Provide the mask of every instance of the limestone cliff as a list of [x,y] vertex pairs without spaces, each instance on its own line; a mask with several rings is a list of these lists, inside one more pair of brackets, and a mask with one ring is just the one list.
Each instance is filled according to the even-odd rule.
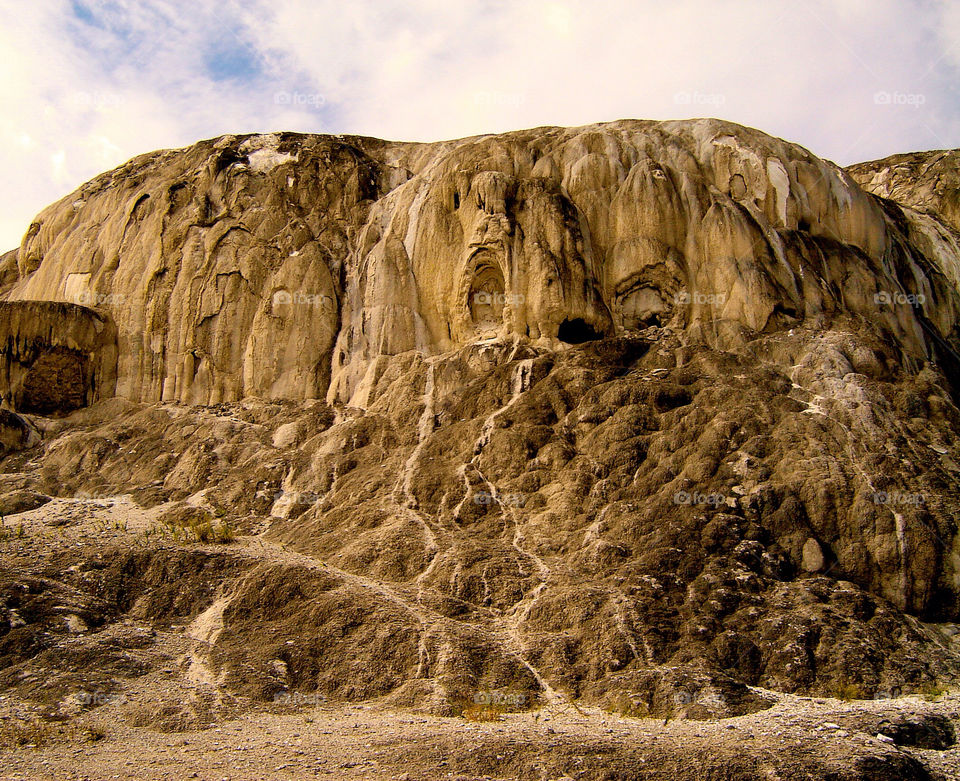
[[866,162],[851,166],[847,169],[852,177],[867,191],[895,201],[902,205],[927,214],[947,224],[955,230],[960,232],[960,150],[939,150],[894,155],[880,160]]
[[116,394],[131,400],[215,403],[246,398],[323,398],[362,406],[384,357],[415,349],[432,355],[488,338],[518,336],[549,347],[661,324],[715,348],[743,344],[746,335],[797,326],[828,327],[837,314],[864,316],[919,363],[933,356],[929,329],[944,340],[956,339],[958,262],[957,247],[943,236],[912,242],[900,211],[867,195],[847,173],[797,147],[749,129],[714,120],[664,123],[629,121],[572,129],[548,128],[434,144],[397,144],[362,138],[280,134],[218,138],[186,149],[147,154],[93,180],[37,216],[17,254],[18,278],[9,299],[62,301],[90,305],[116,322],[119,349]]
[[[87,595],[103,621],[132,613],[168,627],[187,626],[209,646],[205,679],[260,701],[288,691],[320,691],[343,699],[382,696],[444,712],[481,692],[510,688],[536,699],[576,698],[642,713],[718,715],[765,707],[747,686],[822,695],[854,688],[867,696],[960,680],[960,545],[959,256],[949,204],[957,191],[948,184],[882,185],[862,166],[847,172],[790,143],[717,120],[537,129],[428,145],[291,134],[228,137],[136,158],[39,214],[19,249],[0,258],[2,392],[11,407],[40,414],[0,419],[6,449],[1,474],[5,488],[67,497],[129,493],[167,518],[162,543],[127,539],[65,569],[62,592]],[[199,515],[232,522],[244,541],[219,551],[185,545],[181,527]],[[17,666],[59,630],[51,623],[20,627]]]

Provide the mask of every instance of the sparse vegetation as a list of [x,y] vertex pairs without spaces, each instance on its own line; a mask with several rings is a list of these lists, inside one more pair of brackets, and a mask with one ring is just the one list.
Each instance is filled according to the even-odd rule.
[[947,693],[948,689],[935,681],[932,681],[921,688],[920,693],[923,698],[924,699],[929,702],[937,702],[943,695]]
[[99,727],[86,725],[79,727],[64,723],[47,721],[34,716],[24,718],[17,718],[6,721],[0,726],[0,747],[7,748],[41,747],[60,742],[96,742],[106,738],[106,731]]
[[504,706],[489,704],[481,704],[470,702],[461,709],[460,715],[463,719],[473,722],[494,722],[501,721],[507,710]]
[[106,738],[106,731],[99,727],[95,726],[86,726],[79,730],[79,733],[82,738],[88,742],[97,742]]
[[844,682],[837,685],[833,695],[837,699],[847,701],[867,698],[861,686],[848,682]]
[[642,718],[650,716],[649,710],[644,703],[639,703],[635,702],[625,695],[618,698],[604,709],[608,712],[625,717],[632,718]]
[[505,713],[529,711],[539,707],[536,696],[526,692],[509,689],[480,692],[470,699],[462,700],[458,707],[458,713],[464,720],[479,722],[500,721]]
[[215,520],[211,513],[206,509],[187,505],[183,505],[167,512],[161,517],[162,529],[178,541],[204,543],[227,544],[235,540],[235,532],[229,522],[223,519]]

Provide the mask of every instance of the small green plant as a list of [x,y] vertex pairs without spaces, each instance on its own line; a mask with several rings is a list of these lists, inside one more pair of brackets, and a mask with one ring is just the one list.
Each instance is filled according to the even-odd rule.
[[235,532],[227,521],[222,521],[215,530],[215,541],[220,544],[228,544],[234,541],[236,538]]
[[477,691],[472,697],[460,701],[457,710],[458,714],[467,721],[500,721],[505,713],[528,711],[539,707],[536,695],[510,687]]
[[471,702],[461,708],[460,715],[464,720],[474,722],[494,722],[501,721],[506,710],[503,706],[488,704],[479,704]]
[[177,541],[205,543],[228,544],[236,539],[235,533],[228,521],[222,519],[215,522],[214,518],[210,512],[202,508],[184,506],[166,513],[161,519],[164,531],[169,534]]
[[80,737],[88,742],[97,742],[104,739],[106,736],[106,732],[102,728],[95,726],[88,726],[80,729]]
[[865,695],[862,688],[859,685],[847,682],[837,684],[837,686],[834,692],[834,697],[841,700],[848,701],[858,699],[864,699]]
[[920,690],[921,697],[929,702],[937,702],[948,690],[935,681],[931,681],[923,686]]
[[17,537],[20,539],[24,538],[26,535],[25,529],[23,523],[19,523],[17,530]]

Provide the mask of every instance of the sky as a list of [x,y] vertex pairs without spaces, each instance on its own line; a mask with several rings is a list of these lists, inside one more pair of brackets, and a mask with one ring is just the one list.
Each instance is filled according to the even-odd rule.
[[713,116],[751,126],[800,144],[842,165],[907,151],[960,147],[960,0],[400,0],[0,0],[0,162],[6,185],[0,189],[0,252],[17,246],[35,214],[88,179],[145,151],[180,146],[223,134],[280,131],[363,134],[396,140],[437,140],[544,125],[579,125],[625,118],[666,119]]

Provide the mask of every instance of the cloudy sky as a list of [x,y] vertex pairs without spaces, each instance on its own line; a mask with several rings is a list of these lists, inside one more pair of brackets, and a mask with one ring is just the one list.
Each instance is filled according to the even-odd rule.
[[960,147],[960,0],[472,0],[5,0],[0,7],[0,161],[7,185],[0,192],[0,251],[16,246],[35,212],[89,178],[146,150],[180,146],[220,134],[280,130],[365,134],[404,140],[431,140],[550,124],[576,125],[628,117],[656,119],[719,116],[776,134],[843,164],[919,149]]

